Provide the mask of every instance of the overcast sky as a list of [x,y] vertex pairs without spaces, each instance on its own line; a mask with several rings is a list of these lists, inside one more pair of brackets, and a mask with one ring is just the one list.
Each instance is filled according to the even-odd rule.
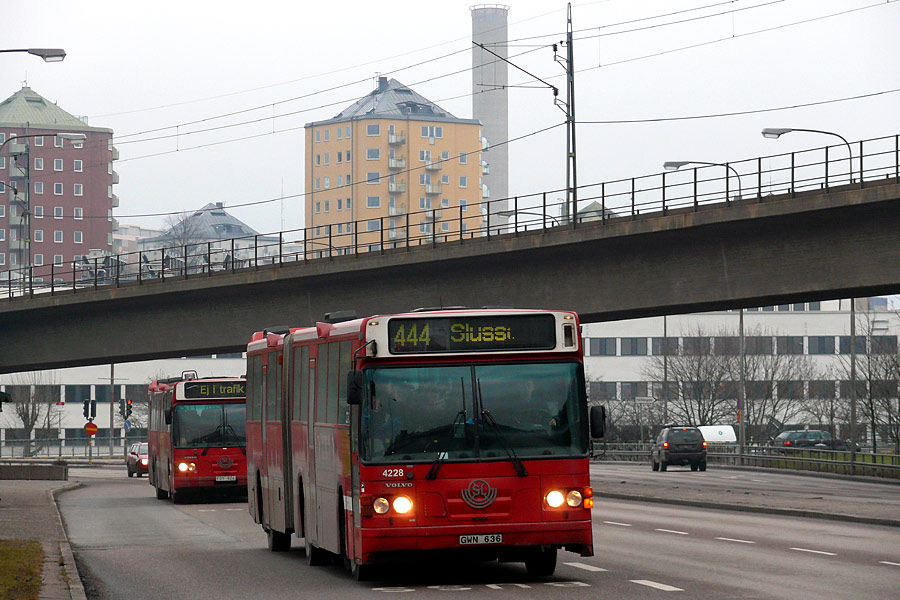
[[[0,97],[9,97],[27,80],[29,86],[74,115],[88,116],[90,125],[114,129],[120,154],[117,216],[122,224],[162,225],[164,218],[135,215],[195,209],[210,201],[223,201],[233,214],[261,232],[302,226],[303,124],[329,118],[372,89],[377,73],[392,76],[459,117],[471,118],[471,3],[458,1],[308,2],[157,1],[153,2],[43,0],[39,2],[4,2],[1,48],[62,47],[69,53],[64,63],[47,64],[29,55],[0,55]],[[581,39],[575,46],[577,120],[582,121],[652,119],[746,111],[817,102],[900,89],[900,2],[854,0],[638,1],[573,2],[573,24]],[[900,133],[900,91],[857,100],[745,116],[626,124],[584,124],[577,126],[579,184],[660,172],[664,160],[729,161],[826,145],[835,140],[811,134],[793,134],[774,141],[762,139],[760,129],[769,126],[834,130],[852,141]],[[510,58],[526,70],[563,88],[562,70],[546,45],[564,38],[567,3],[554,0],[509,1]],[[526,194],[565,186],[565,129],[559,127],[510,145],[510,194]],[[510,136],[515,138],[563,122],[549,90],[531,87],[510,91]],[[511,69],[510,82],[525,83],[529,77]],[[276,201],[244,209],[234,205],[271,199]],[[620,25],[624,22],[665,14],[661,18]]]

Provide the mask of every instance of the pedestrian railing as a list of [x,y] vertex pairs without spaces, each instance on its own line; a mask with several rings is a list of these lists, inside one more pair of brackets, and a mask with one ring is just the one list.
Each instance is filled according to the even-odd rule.
[[131,444],[138,442],[147,442],[146,436],[124,439],[118,436],[113,437],[113,451],[110,455],[110,438],[106,437],[95,437],[92,445],[88,438],[80,438],[63,440],[59,439],[7,440],[0,441],[0,459],[7,458],[27,458],[42,459],[65,458],[94,458],[107,457],[122,458]]
[[[542,232],[600,226],[623,220],[741,205],[816,192],[862,188],[884,183],[900,183],[900,134],[856,142],[854,156],[848,156],[848,145],[839,145],[604,182],[501,199],[487,199],[460,206],[426,206],[414,213],[405,206],[391,206],[386,216],[250,236],[198,242],[190,240],[175,246],[113,255],[86,256],[73,262],[26,266],[0,271],[0,297],[15,300],[41,294],[74,293],[106,287],[137,286],[261,269],[276,269],[291,265],[347,260],[371,253],[383,254],[448,244],[487,243],[528,232]],[[418,196],[416,186],[410,186],[408,201]]]

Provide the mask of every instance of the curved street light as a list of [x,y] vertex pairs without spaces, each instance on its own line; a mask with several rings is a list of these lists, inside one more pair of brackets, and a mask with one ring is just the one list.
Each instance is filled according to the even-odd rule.
[[63,61],[66,55],[65,49],[57,48],[29,48],[27,49],[0,49],[0,53],[10,53],[15,52],[26,53],[38,56],[46,62],[59,62]]
[[742,198],[742,184],[740,176],[737,170],[731,165],[726,163],[722,163],[701,161],[695,161],[667,161],[663,164],[663,168],[667,171],[674,171],[684,166],[691,164],[710,166],[722,166],[734,173],[738,181],[739,186],[738,199]]
[[[839,134],[834,132],[822,130],[798,128],[764,128],[761,132],[762,136],[768,139],[777,139],[782,135],[793,132],[802,132],[815,133],[837,137],[842,140],[848,149],[849,172],[850,182],[853,183],[852,154],[851,146],[846,138]],[[860,182],[862,179],[862,173],[860,173]]]

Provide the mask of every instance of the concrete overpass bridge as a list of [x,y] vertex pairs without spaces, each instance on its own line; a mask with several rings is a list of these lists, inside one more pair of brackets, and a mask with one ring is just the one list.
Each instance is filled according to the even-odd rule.
[[[361,315],[398,312],[421,306],[484,305],[575,309],[589,322],[900,292],[900,139],[896,136],[859,143],[858,157],[837,156],[841,147],[812,150],[810,161],[795,153],[745,161],[759,168],[748,174],[747,164],[736,163],[580,187],[579,220],[546,217],[546,194],[514,200],[520,206],[507,231],[414,240],[408,219],[402,244],[381,232],[384,243],[374,251],[354,241],[350,255],[317,257],[280,254],[268,261],[218,270],[185,268],[167,279],[90,281],[86,287],[44,289],[0,300],[0,373],[40,369],[238,351],[244,348],[251,332],[270,326],[311,324],[331,310],[354,310]],[[329,248],[339,247],[338,240],[328,239]]]

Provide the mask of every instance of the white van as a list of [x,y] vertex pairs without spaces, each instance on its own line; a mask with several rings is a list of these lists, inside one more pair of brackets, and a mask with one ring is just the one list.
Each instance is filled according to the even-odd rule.
[[709,425],[698,427],[704,438],[708,443],[732,444],[737,443],[737,437],[732,425]]

